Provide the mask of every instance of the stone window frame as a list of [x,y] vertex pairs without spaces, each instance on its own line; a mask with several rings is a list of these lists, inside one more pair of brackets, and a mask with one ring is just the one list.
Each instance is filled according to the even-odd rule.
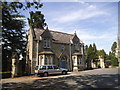
[[74,45],[74,49],[78,51],[80,50],[80,48],[79,43],[75,43]]
[[43,47],[46,48],[51,48],[51,46],[50,39],[44,39],[43,42]]

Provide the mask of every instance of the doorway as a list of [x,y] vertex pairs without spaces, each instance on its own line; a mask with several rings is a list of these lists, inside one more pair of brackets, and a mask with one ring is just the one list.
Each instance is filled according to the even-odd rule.
[[67,62],[65,57],[62,57],[60,63],[60,68],[67,68]]

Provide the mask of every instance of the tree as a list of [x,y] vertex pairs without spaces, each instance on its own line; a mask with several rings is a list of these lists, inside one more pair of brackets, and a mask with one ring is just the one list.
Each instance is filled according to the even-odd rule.
[[111,51],[109,53],[109,59],[112,66],[114,66],[118,65],[118,60],[115,55],[117,46],[117,42],[113,42],[112,46],[111,47]]
[[109,53],[109,59],[111,62],[112,67],[113,66],[117,66],[118,64],[118,60],[115,55],[117,46],[117,43],[115,42],[114,41],[111,47],[111,51]]
[[28,18],[29,25],[33,28],[37,28],[44,29],[44,28],[46,25],[45,21],[44,16],[41,12],[42,11],[36,11],[35,14],[32,10],[30,13],[30,18]]
[[95,43],[93,43],[93,60],[98,59],[98,54],[97,49]]
[[93,62],[97,67],[97,65],[98,59],[97,61],[98,57],[98,54],[97,49],[95,43],[93,43],[93,55],[92,56]]
[[93,50],[92,45],[90,44],[89,48],[88,48],[86,56],[87,68],[89,69],[93,68],[91,67],[91,63],[93,52],[92,53]]
[[[22,53],[25,45],[24,35],[25,33],[23,30],[23,28],[25,25],[24,21],[16,19],[19,18],[24,17],[23,15],[19,15],[19,14],[16,9],[16,7],[17,7],[21,8],[22,4],[18,3],[12,3],[14,2],[10,3],[4,2],[2,4],[2,31],[3,29],[2,33],[2,37],[3,35],[2,40],[3,43],[2,48],[2,63],[3,69],[1,70],[10,70],[10,66],[11,60],[12,52],[17,52]],[[4,65],[8,65],[8,69],[6,66]]]
[[15,52],[19,53],[20,54],[25,54],[22,56],[25,56],[26,41],[25,34],[26,36],[26,32],[23,28],[25,27],[25,22],[19,18],[24,17],[25,17],[23,14],[22,16],[18,10],[19,9],[27,10],[29,8],[34,6],[37,9],[42,7],[42,4],[37,2],[29,3],[31,2],[26,2],[26,4],[25,4],[18,2],[2,2],[2,29],[2,45],[3,43],[2,48],[2,70],[5,71],[10,71],[10,69],[11,65],[10,67],[12,53]]
[[98,56],[102,56],[104,59],[106,56],[106,51],[105,53],[104,49],[100,50],[98,50]]
[[116,53],[117,43],[118,42],[114,42],[112,45],[111,50],[114,55]]
[[109,56],[110,64],[113,66],[118,66],[118,59],[116,58],[114,53],[110,52],[109,51]]
[[88,70],[89,69],[92,68],[91,65],[92,60],[94,64],[95,63],[97,66],[97,62],[98,56],[97,49],[95,44],[94,42],[92,47],[92,44],[90,44],[89,48],[86,44],[85,49],[85,58],[87,65]]
[[111,62],[109,54],[106,54],[105,63],[106,68],[107,67],[111,65]]

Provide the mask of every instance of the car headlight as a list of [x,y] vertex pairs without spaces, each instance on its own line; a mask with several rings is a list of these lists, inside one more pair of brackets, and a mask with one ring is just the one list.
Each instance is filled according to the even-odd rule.
[[38,70],[35,70],[35,73],[38,73]]

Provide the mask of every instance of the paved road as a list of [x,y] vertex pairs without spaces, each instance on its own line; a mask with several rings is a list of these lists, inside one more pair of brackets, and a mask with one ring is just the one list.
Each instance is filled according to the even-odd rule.
[[26,89],[24,90],[34,89],[51,90],[55,90],[60,89],[58,90],[64,89],[77,90],[83,88],[81,89],[85,88],[83,89],[92,88],[118,88],[118,72],[119,72],[117,68],[115,70],[115,68],[113,69],[97,69],[84,71],[76,72],[76,73],[74,72],[70,73],[67,75],[62,75],[52,76],[54,75],[47,77],[34,77],[36,76],[29,77],[25,77],[10,79],[3,79],[2,81],[3,89],[22,89],[20,90]]

